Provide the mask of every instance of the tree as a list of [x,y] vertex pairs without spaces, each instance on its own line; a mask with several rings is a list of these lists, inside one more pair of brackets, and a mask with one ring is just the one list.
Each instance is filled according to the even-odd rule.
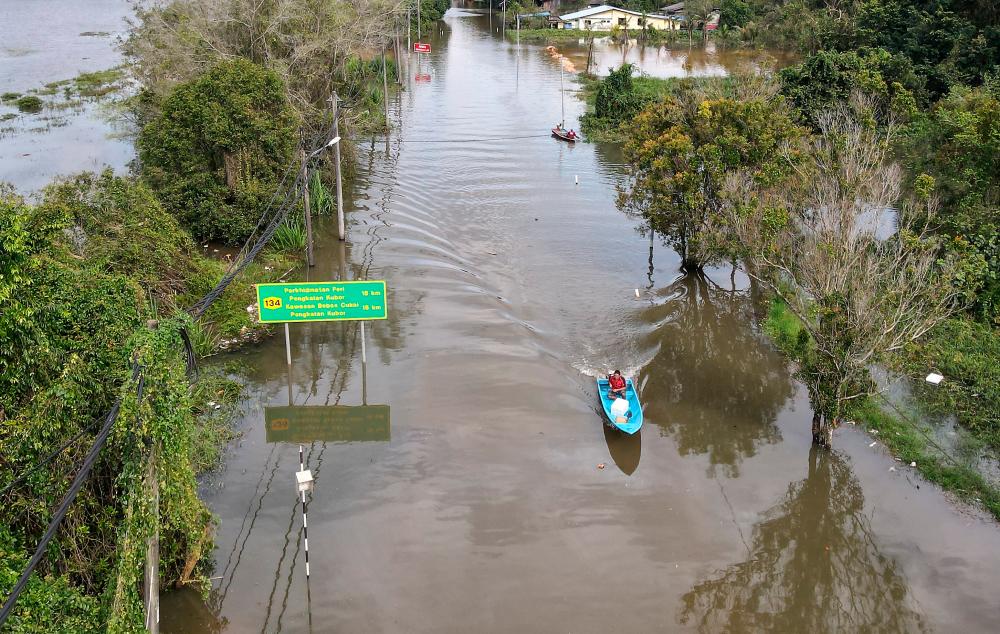
[[956,87],[929,112],[920,116],[908,127],[898,145],[911,174],[927,173],[933,177],[941,201],[940,232],[957,239],[949,244],[957,248],[970,248],[982,255],[985,265],[978,273],[978,286],[974,308],[980,318],[995,324],[1000,324],[1000,206],[1000,94],[983,89]]
[[635,65],[625,63],[616,69],[610,69],[609,75],[601,81],[598,87],[595,100],[595,116],[601,118],[616,122],[620,122],[630,119],[637,113],[641,106],[641,102],[636,93],[632,78],[636,70]]
[[277,186],[297,146],[297,118],[287,101],[283,82],[278,75],[246,60],[234,59],[217,65],[201,76],[177,87],[165,101],[161,114],[142,130],[137,141],[143,178],[159,196],[165,208],[186,225],[199,240],[218,239],[230,244],[239,244],[251,234]]
[[715,0],[687,0],[684,6],[684,13],[686,25],[689,35],[689,41],[696,24],[700,26],[703,40],[707,39],[707,32],[704,28],[714,10]]
[[808,388],[813,412],[812,427],[814,442],[827,446],[848,402],[874,393],[867,368],[886,361],[942,321],[956,308],[959,289],[954,285],[955,259],[939,260],[941,244],[928,230],[935,220],[936,202],[931,194],[932,178],[922,178],[915,197],[903,197],[901,169],[889,159],[895,128],[877,129],[871,122],[869,104],[857,97],[851,105],[844,105],[817,117],[820,132],[808,150],[807,160],[797,167],[797,179],[787,182],[781,191],[763,192],[753,187],[750,175],[731,179],[728,184],[735,198],[751,202],[727,208],[735,234],[742,244],[750,275],[776,292],[799,319],[810,340],[800,353],[800,372]]
[[783,99],[773,94],[769,83],[758,78],[737,79],[731,96],[722,96],[721,90],[691,81],[682,82],[676,94],[650,106],[635,118],[633,135],[624,146],[624,155],[629,167],[629,183],[619,188],[618,207],[627,213],[640,217],[681,255],[683,271],[696,271],[728,251],[722,233],[717,231],[726,194],[723,185],[729,174],[742,170],[758,186],[772,186],[791,173],[790,155],[781,149],[802,135],[802,129],[794,123]]
[[915,113],[917,96],[922,95],[923,83],[914,73],[912,63],[903,55],[892,55],[885,50],[877,49],[866,53],[823,51],[809,55],[801,64],[783,69],[780,73],[782,92],[815,129],[817,117],[830,108],[847,100],[854,91],[865,92],[877,107],[876,115],[882,122],[890,119],[907,119]]
[[[134,76],[150,92],[147,96],[148,107],[154,117],[160,104],[177,84],[191,81],[220,62],[237,58],[244,58],[279,74],[289,91],[289,103],[308,123],[316,113],[326,111],[333,90],[344,85],[344,67],[351,58],[366,57],[385,46],[388,36],[395,31],[405,32],[407,6],[388,0],[367,0],[361,3],[342,0],[171,0],[137,8],[137,20],[124,47]],[[422,0],[422,19],[436,19],[448,8],[447,0]]]
[[721,0],[720,5],[720,27],[739,28],[743,27],[755,17],[755,13],[748,3],[744,0]]

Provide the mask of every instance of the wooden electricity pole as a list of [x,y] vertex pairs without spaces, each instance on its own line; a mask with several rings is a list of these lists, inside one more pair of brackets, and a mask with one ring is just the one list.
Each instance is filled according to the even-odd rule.
[[307,239],[306,249],[308,266],[315,266],[314,257],[312,224],[309,195],[309,188],[308,159],[303,148],[300,153],[302,163],[301,168],[301,174],[303,185],[303,196],[304,216]]

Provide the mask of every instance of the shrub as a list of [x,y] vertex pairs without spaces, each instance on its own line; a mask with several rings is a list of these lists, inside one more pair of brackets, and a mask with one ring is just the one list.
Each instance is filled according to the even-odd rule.
[[45,103],[39,97],[30,95],[17,98],[14,102],[20,112],[29,113],[37,113],[41,111]]
[[142,175],[161,199],[166,209],[187,225],[199,240],[217,239],[229,244],[238,244],[245,240],[255,228],[296,148],[297,119],[287,100],[285,85],[277,74],[245,60],[237,59],[220,63],[196,79],[177,87],[165,100],[161,113],[141,131],[138,141]]

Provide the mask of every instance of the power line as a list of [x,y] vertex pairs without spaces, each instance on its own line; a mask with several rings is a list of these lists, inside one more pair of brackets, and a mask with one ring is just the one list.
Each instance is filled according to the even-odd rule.
[[[0,612],[0,627],[5,623],[13,607],[27,583],[32,573],[46,552],[49,543],[54,536],[66,513],[88,477],[110,433],[121,406],[120,397],[109,412],[101,429],[93,445],[54,516],[28,564],[8,596]],[[132,373],[132,380],[136,379],[140,372],[140,365],[133,360]]]
[[[0,628],[5,623],[16,602],[41,559],[75,498],[84,485],[108,438],[119,413],[122,401],[120,396],[107,415],[103,425],[64,498],[30,560],[0,610]],[[252,239],[252,234],[241,250],[242,260],[234,264],[218,284],[188,310],[196,318],[200,317],[225,290],[234,278],[248,266],[269,241],[289,211],[289,201],[294,201],[301,177],[297,177],[290,189],[286,191],[284,200],[254,245],[248,248]],[[3,494],[28,475],[53,459],[82,436],[83,431],[73,439],[6,487]],[[261,227],[271,210],[270,206],[277,198],[290,170],[298,164],[294,158],[286,170],[285,177],[272,197],[269,208],[262,214],[254,233]],[[139,381],[137,397],[142,399],[142,369],[137,360],[132,361],[132,381]]]

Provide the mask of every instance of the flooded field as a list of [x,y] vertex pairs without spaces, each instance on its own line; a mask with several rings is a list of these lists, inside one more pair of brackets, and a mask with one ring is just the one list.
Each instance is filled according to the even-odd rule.
[[115,41],[127,30],[126,17],[132,14],[129,0],[6,0],[0,4],[0,93],[26,94],[33,90],[44,92],[38,96],[46,103],[39,113],[21,113],[11,100],[0,103],[0,181],[13,182],[23,193],[39,189],[56,176],[111,167],[121,171],[134,155],[132,142],[123,123],[115,123],[119,116],[106,110],[107,100],[63,98],[64,85],[45,87],[70,80],[81,74],[107,70],[123,63]]
[[[725,267],[696,278],[678,275],[678,258],[614,208],[615,187],[623,172],[616,146],[560,143],[546,133],[560,113],[559,65],[541,46],[504,42],[489,27],[489,18],[452,11],[431,41],[434,50],[407,68],[407,88],[390,108],[396,126],[389,138],[362,142],[346,245],[337,241],[335,221],[320,222],[316,267],[299,279],[385,279],[390,319],[367,327],[367,366],[362,366],[358,323],[293,325],[290,371],[281,336],[229,359],[245,364],[249,385],[238,441],[228,451],[225,467],[204,482],[204,493],[219,520],[213,584],[207,602],[192,590],[166,594],[161,608],[162,632],[579,632],[720,631],[833,632],[994,631],[1000,615],[1000,531],[995,523],[949,501],[849,425],[839,432],[834,453],[811,450],[807,395],[755,327],[754,301],[745,277]],[[305,445],[305,460],[317,480],[309,505],[310,581],[305,578],[301,511],[293,488],[298,452],[265,428],[265,408],[287,406],[389,405],[388,429],[354,441],[316,440]],[[603,427],[593,378],[617,368],[637,379],[647,420],[639,436],[624,437]],[[728,72],[724,60],[673,64],[674,52],[649,52],[661,74]],[[584,104],[567,95],[566,124],[576,128]]]

